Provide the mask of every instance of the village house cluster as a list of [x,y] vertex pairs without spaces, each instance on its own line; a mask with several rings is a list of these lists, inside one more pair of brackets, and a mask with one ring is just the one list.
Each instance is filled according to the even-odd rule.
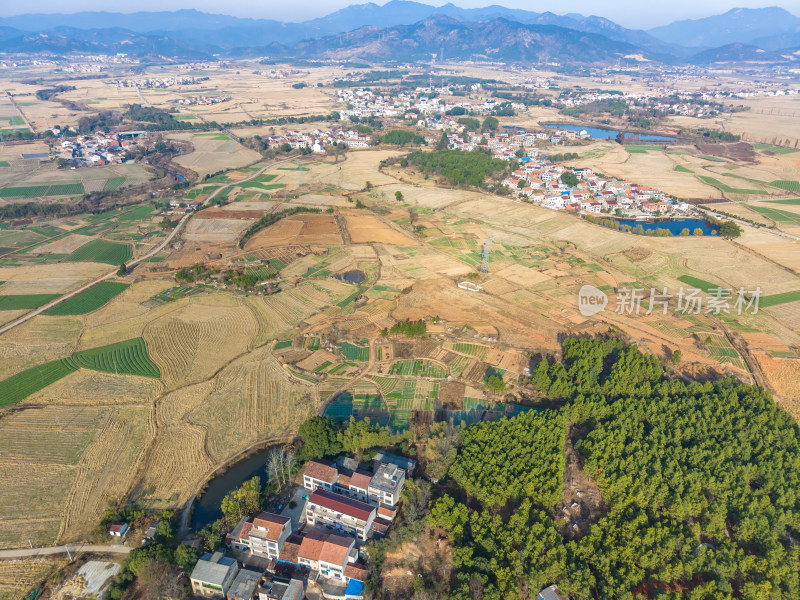
[[289,144],[293,149],[306,148],[316,153],[324,153],[328,147],[344,143],[348,148],[368,148],[371,144],[371,137],[352,129],[334,128],[327,130],[316,129],[307,133],[295,130],[282,134],[271,135],[263,140],[271,147],[278,147],[284,144]]
[[295,495],[302,493],[305,503],[293,516],[266,512],[241,519],[226,539],[229,556],[221,552],[206,554],[199,560],[190,577],[194,595],[239,600],[300,600],[309,584],[315,586],[324,598],[356,600],[362,598],[368,567],[361,560],[360,547],[370,538],[386,534],[395,516],[405,483],[417,466],[414,460],[379,451],[367,467],[355,460],[340,456],[336,461],[311,460],[303,467],[303,486]]
[[177,85],[193,85],[209,79],[208,77],[180,76],[167,77],[126,79],[118,79],[113,82],[118,87],[132,88],[136,87],[149,88],[166,88]]
[[[56,143],[54,150],[56,158],[75,161],[82,166],[99,166],[122,163],[125,159],[126,150],[139,145],[136,139],[131,139],[115,133],[107,133],[100,131],[93,134],[79,135],[73,138],[61,139]],[[57,136],[61,134],[60,130],[52,129],[53,133]]]
[[212,105],[231,101],[231,96],[227,95],[221,95],[217,96],[195,96],[187,98],[182,98],[171,102],[182,105]]
[[[347,89],[338,91],[338,100],[347,104],[348,108],[339,111],[341,120],[348,120],[352,117],[401,118],[409,111],[422,115],[431,115],[448,112],[458,108],[462,114],[470,113],[480,115],[490,115],[502,102],[487,100],[483,102],[465,102],[449,103],[436,96],[451,96],[454,91],[452,87],[434,87],[432,83],[429,87],[419,87],[412,91],[399,93],[392,99],[368,89]],[[514,110],[521,110],[525,108],[523,104],[512,104]]]

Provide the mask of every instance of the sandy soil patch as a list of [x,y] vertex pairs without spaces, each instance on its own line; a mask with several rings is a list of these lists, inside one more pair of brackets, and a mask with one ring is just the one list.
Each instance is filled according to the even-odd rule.
[[242,219],[230,218],[205,218],[203,219],[191,219],[188,224],[184,238],[189,241],[198,242],[232,242],[237,240],[240,236],[250,225],[251,221]]
[[378,218],[370,215],[345,215],[348,230],[354,243],[367,243],[374,242],[401,245],[417,245],[416,241],[402,233],[398,232],[387,225]]

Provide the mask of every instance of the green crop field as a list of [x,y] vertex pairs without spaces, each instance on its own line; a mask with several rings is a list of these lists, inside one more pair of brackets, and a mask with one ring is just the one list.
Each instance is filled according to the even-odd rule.
[[27,310],[37,308],[60,296],[57,294],[24,294],[22,295],[0,295],[0,310]]
[[0,197],[5,198],[31,198],[47,196],[65,196],[82,195],[86,193],[82,183],[63,183],[61,184],[43,184],[26,186],[8,187],[0,189]]
[[674,169],[674,170],[678,172],[689,173],[693,173],[693,171],[681,165],[676,165]]
[[141,338],[132,339],[100,347],[74,353],[72,358],[78,366],[102,372],[121,374],[137,375],[156,378],[160,377],[160,371],[158,367],[150,358],[147,352],[145,341]]
[[16,116],[0,116],[0,120],[4,121],[8,121],[8,127],[16,127],[20,126],[25,125],[25,120],[20,116],[14,115]]
[[799,289],[794,291],[787,292],[761,297],[759,300],[759,305],[761,308],[765,308],[795,301],[800,301],[800,293]]
[[797,152],[798,150],[780,147],[762,143],[753,144],[755,148],[761,150],[766,150],[778,153],[779,154],[785,154]]
[[633,146],[626,146],[624,147],[627,152],[633,154],[644,154],[650,151],[661,151],[663,148],[663,146],[653,145],[635,145]]
[[103,263],[113,265],[119,265],[130,260],[132,256],[132,252],[129,245],[105,241],[106,240],[93,240],[74,250],[67,259],[67,261],[74,262],[92,262]]
[[420,359],[410,359],[398,361],[391,368],[389,373],[404,376],[443,378],[447,377],[447,369],[431,361]]
[[449,367],[453,376],[456,377],[461,377],[466,369],[469,365],[470,359],[464,356],[459,356],[449,364]]
[[145,218],[151,215],[154,211],[153,207],[146,205],[141,205],[119,216],[118,220],[121,222],[137,221]]
[[790,198],[792,199],[770,200],[769,203],[772,204],[776,204],[791,205],[796,206],[800,205],[800,198]]
[[10,165],[11,164],[7,161],[0,161],[0,167],[9,167]]
[[275,344],[274,349],[275,350],[279,350],[292,347],[293,340],[286,340],[284,341],[280,341]]
[[678,280],[691,286],[702,290],[708,294],[710,289],[723,287],[723,286],[700,279],[692,276],[686,275],[682,275],[677,278]]
[[476,357],[482,360],[486,355],[487,347],[482,345],[466,343],[455,343],[453,346],[454,351],[463,354]]
[[51,315],[80,315],[87,314],[98,309],[129,287],[129,284],[108,281],[104,281],[97,284],[75,296],[47,310],[42,314]]
[[369,361],[369,348],[360,347],[346,342],[340,344],[341,352],[347,360],[352,361],[364,362]]
[[776,180],[771,182],[770,181],[770,185],[788,191],[792,192],[796,192],[800,191],[800,182],[793,180]]
[[24,371],[0,382],[0,407],[13,405],[30,395],[44,388],[79,368],[71,358],[65,358],[40,365]]
[[747,207],[752,210],[761,214],[779,223],[795,225],[800,225],[800,214],[757,205],[748,204]]
[[762,190],[749,189],[741,188],[732,188],[726,184],[714,178],[707,176],[698,176],[701,180],[727,193],[744,194],[744,195],[751,194],[762,195],[766,193]]

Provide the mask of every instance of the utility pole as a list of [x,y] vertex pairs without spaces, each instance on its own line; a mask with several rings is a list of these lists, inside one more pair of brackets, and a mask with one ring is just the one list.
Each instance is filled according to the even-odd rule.
[[71,554],[69,550],[67,545],[65,545],[65,549],[67,552],[69,559],[70,562],[72,562],[73,558],[72,560]]

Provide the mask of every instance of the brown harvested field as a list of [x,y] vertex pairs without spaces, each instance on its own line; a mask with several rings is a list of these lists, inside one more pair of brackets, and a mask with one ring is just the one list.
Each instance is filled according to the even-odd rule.
[[417,245],[417,242],[403,233],[397,231],[386,224],[377,217],[369,215],[362,215],[346,214],[345,218],[351,238],[354,243],[381,243],[408,246]]
[[261,160],[261,155],[255,151],[245,148],[237,142],[231,139],[221,140],[216,133],[203,134],[179,133],[177,134],[170,134],[170,138],[191,142],[195,148],[194,152],[177,157],[175,162],[186,168],[193,170],[201,177],[221,170],[232,169],[247,166]]
[[308,206],[319,207],[330,206],[347,207],[352,205],[345,196],[333,195],[311,194],[304,194],[298,198],[287,203],[288,206]]
[[78,234],[71,234],[59,240],[36,247],[33,252],[37,254],[46,254],[50,253],[59,254],[69,254],[86,243],[94,239],[90,236],[86,236]]
[[398,156],[403,153],[396,151],[368,150],[349,151],[346,160],[334,165],[323,165],[319,167],[313,167],[305,181],[309,183],[322,183],[336,186],[342,189],[354,191],[363,189],[368,181],[375,186],[398,183],[396,179],[380,172],[378,168],[380,162],[388,158]]
[[311,371],[326,362],[334,363],[338,361],[340,357],[325,350],[317,350],[302,361],[297,363],[297,366],[304,370]]
[[80,406],[111,405],[126,405],[153,401],[162,393],[164,386],[159,380],[145,377],[109,374],[81,369],[70,374],[24,400],[22,406],[72,405]]
[[64,293],[109,272],[109,265],[94,263],[67,262],[54,264],[30,265],[23,269],[12,267],[0,267],[0,281],[4,281],[2,293],[8,294]]
[[[20,600],[29,594],[30,590],[40,584],[51,574],[67,564],[66,560],[35,558],[30,559],[21,559],[10,561],[0,561],[0,597],[4,600]],[[32,530],[36,533],[36,523],[32,523]],[[4,547],[2,543],[2,535],[0,531],[0,547]],[[34,532],[34,538],[38,537]]]
[[333,215],[327,214],[302,213],[289,216],[266,228],[257,233],[246,242],[245,250],[252,250],[260,248],[290,245],[307,245],[316,244],[326,246],[336,246],[342,244],[342,239],[338,231]]
[[765,353],[754,353],[756,358],[770,386],[774,389],[775,393],[779,398],[778,403],[798,420],[800,420],[800,359],[774,358]]
[[255,219],[252,220],[220,217],[221,218],[194,218],[189,221],[183,237],[189,242],[235,242],[240,236],[252,223]]
[[0,380],[36,365],[70,355],[81,332],[82,322],[79,317],[65,317],[39,316],[9,331],[0,338]]
[[256,220],[262,217],[268,211],[263,208],[259,209],[249,209],[237,203],[234,205],[230,205],[220,208],[209,208],[202,211],[194,218],[196,219],[241,219]]
[[169,390],[178,386],[201,381],[247,350],[257,329],[257,323],[252,311],[235,299],[229,296],[218,294],[213,296],[192,298],[177,309],[148,323],[143,333],[150,356],[161,369],[162,380]]
[[[315,387],[290,379],[278,361],[266,349],[262,348],[232,363],[223,370],[216,379],[214,389],[200,406],[188,415],[188,420],[205,428],[208,432],[207,448],[214,459],[219,461],[262,440],[277,437],[282,438],[295,431],[302,421],[314,414],[318,405],[318,396]],[[238,435],[230,435],[230,431],[236,431]]]
[[98,520],[109,503],[124,496],[135,473],[147,441],[154,433],[151,421],[151,406],[143,405],[116,408],[78,464],[77,476],[66,497],[60,496],[58,500],[66,506],[59,536],[63,539],[75,539],[87,534]]

